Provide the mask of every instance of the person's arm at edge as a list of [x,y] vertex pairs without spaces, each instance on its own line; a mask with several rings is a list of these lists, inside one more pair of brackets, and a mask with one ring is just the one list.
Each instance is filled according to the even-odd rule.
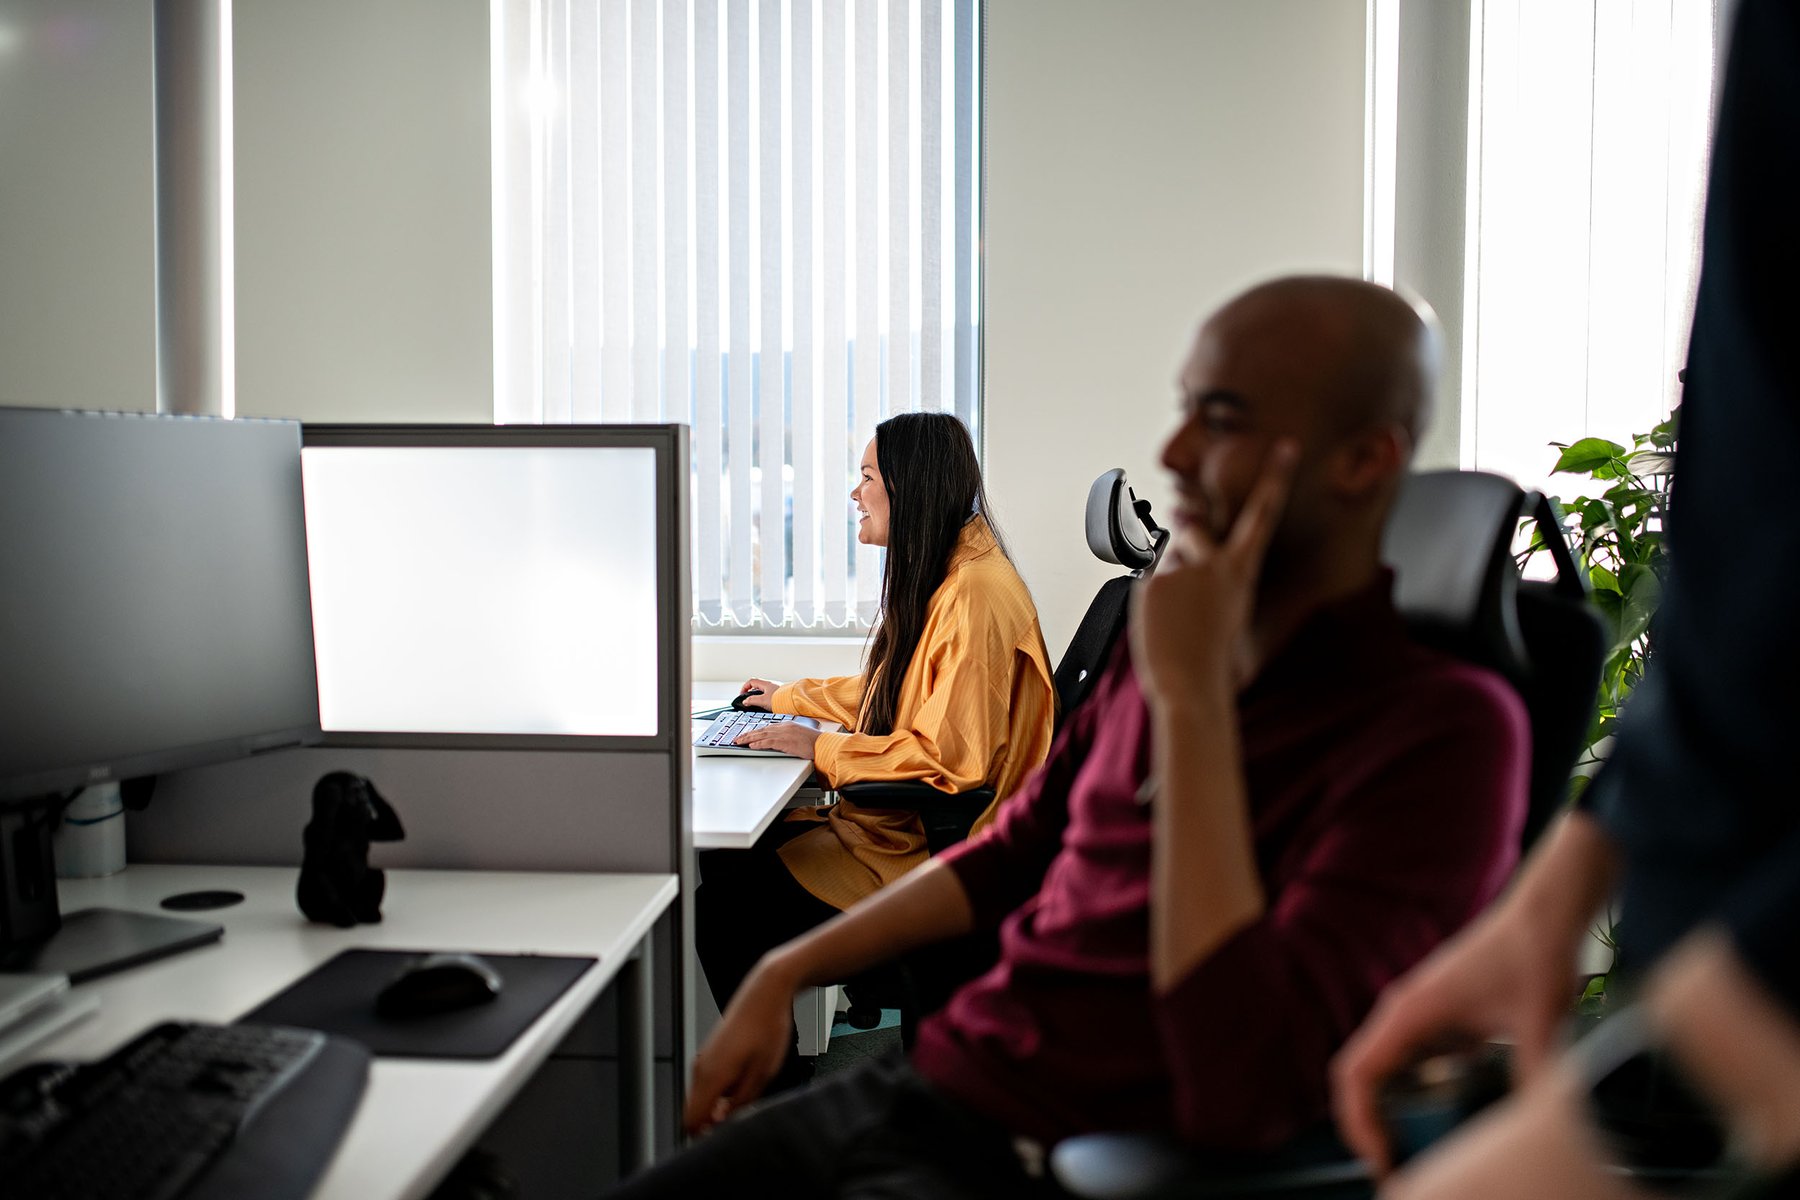
[[1743,1153],[1756,1167],[1771,1169],[1800,1162],[1800,1022],[1772,995],[1741,957],[1728,932],[1711,926],[1685,938],[1656,970],[1644,1004],[1670,1052],[1696,1085],[1719,1105]]
[[[1715,924],[1690,935],[1669,952],[1653,973],[1639,1012],[1647,1017],[1647,1042],[1666,1051],[1688,1082],[1716,1105],[1737,1150],[1735,1167],[1769,1175],[1791,1169],[1800,1156],[1800,1026],[1739,957],[1730,932]],[[1587,1111],[1591,1066],[1580,1064],[1578,1049],[1395,1177],[1381,1192],[1385,1200],[1498,1200],[1524,1196],[1536,1200],[1646,1200],[1654,1194],[1609,1170],[1612,1148]]]
[[798,989],[840,980],[918,947],[960,935],[974,927],[970,901],[954,871],[939,860],[933,860],[816,929],[773,950],[758,963],[728,1005],[720,1023],[695,1056],[684,1116],[688,1132],[700,1132],[757,1097],[778,1068],[792,1035],[791,1006]]

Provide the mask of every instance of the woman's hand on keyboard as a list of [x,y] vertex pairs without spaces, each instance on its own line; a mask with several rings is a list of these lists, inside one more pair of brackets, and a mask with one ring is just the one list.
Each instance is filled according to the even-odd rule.
[[759,750],[771,750],[805,759],[811,759],[814,754],[814,745],[821,731],[796,721],[781,720],[771,722],[740,735],[736,740],[737,744]]

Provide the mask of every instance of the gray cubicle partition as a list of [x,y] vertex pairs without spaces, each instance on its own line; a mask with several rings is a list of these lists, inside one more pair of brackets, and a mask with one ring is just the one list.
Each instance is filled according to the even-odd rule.
[[576,751],[343,747],[328,745],[290,750],[160,777],[149,809],[131,817],[129,850],[132,861],[298,866],[314,782],[331,771],[348,771],[368,777],[396,810],[407,833],[404,841],[372,846],[370,860],[381,866],[454,869],[664,872],[678,871],[679,831],[669,818],[687,794],[688,757],[685,742],[679,756],[663,751]]
[[659,1047],[666,1047],[666,1104],[658,1107],[665,1143],[672,1137],[693,1045],[691,763],[688,730],[690,663],[689,461],[687,428],[678,424],[622,426],[308,426],[305,446],[626,446],[655,448],[657,467],[657,715],[654,735],[621,737],[326,733],[322,744],[164,776],[158,780],[149,807],[129,820],[128,853],[133,862],[299,864],[313,784],[328,771],[345,770],[368,776],[398,811],[407,839],[373,847],[370,860],[380,866],[460,869],[657,872],[678,874],[681,898],[656,939],[670,950],[653,962]]

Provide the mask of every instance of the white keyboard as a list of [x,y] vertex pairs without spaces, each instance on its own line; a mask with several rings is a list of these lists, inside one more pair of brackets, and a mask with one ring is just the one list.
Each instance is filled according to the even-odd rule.
[[818,723],[810,718],[745,709],[723,712],[714,718],[692,742],[698,754],[705,755],[780,755],[780,750],[757,750],[736,744],[736,738],[747,731],[779,722],[796,721],[812,728],[818,728]]

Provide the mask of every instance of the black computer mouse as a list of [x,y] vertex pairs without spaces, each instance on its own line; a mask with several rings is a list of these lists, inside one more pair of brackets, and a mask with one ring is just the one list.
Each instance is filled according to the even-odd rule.
[[438,953],[424,956],[409,964],[379,992],[375,1006],[379,1016],[394,1018],[413,1018],[457,1011],[492,1002],[502,991],[503,979],[493,966],[475,955],[460,953]]
[[[731,701],[730,706],[733,710],[745,711],[747,701],[754,696],[761,696],[765,693],[760,689],[750,689],[740,694]],[[749,711],[761,711],[758,709],[752,709]]]

